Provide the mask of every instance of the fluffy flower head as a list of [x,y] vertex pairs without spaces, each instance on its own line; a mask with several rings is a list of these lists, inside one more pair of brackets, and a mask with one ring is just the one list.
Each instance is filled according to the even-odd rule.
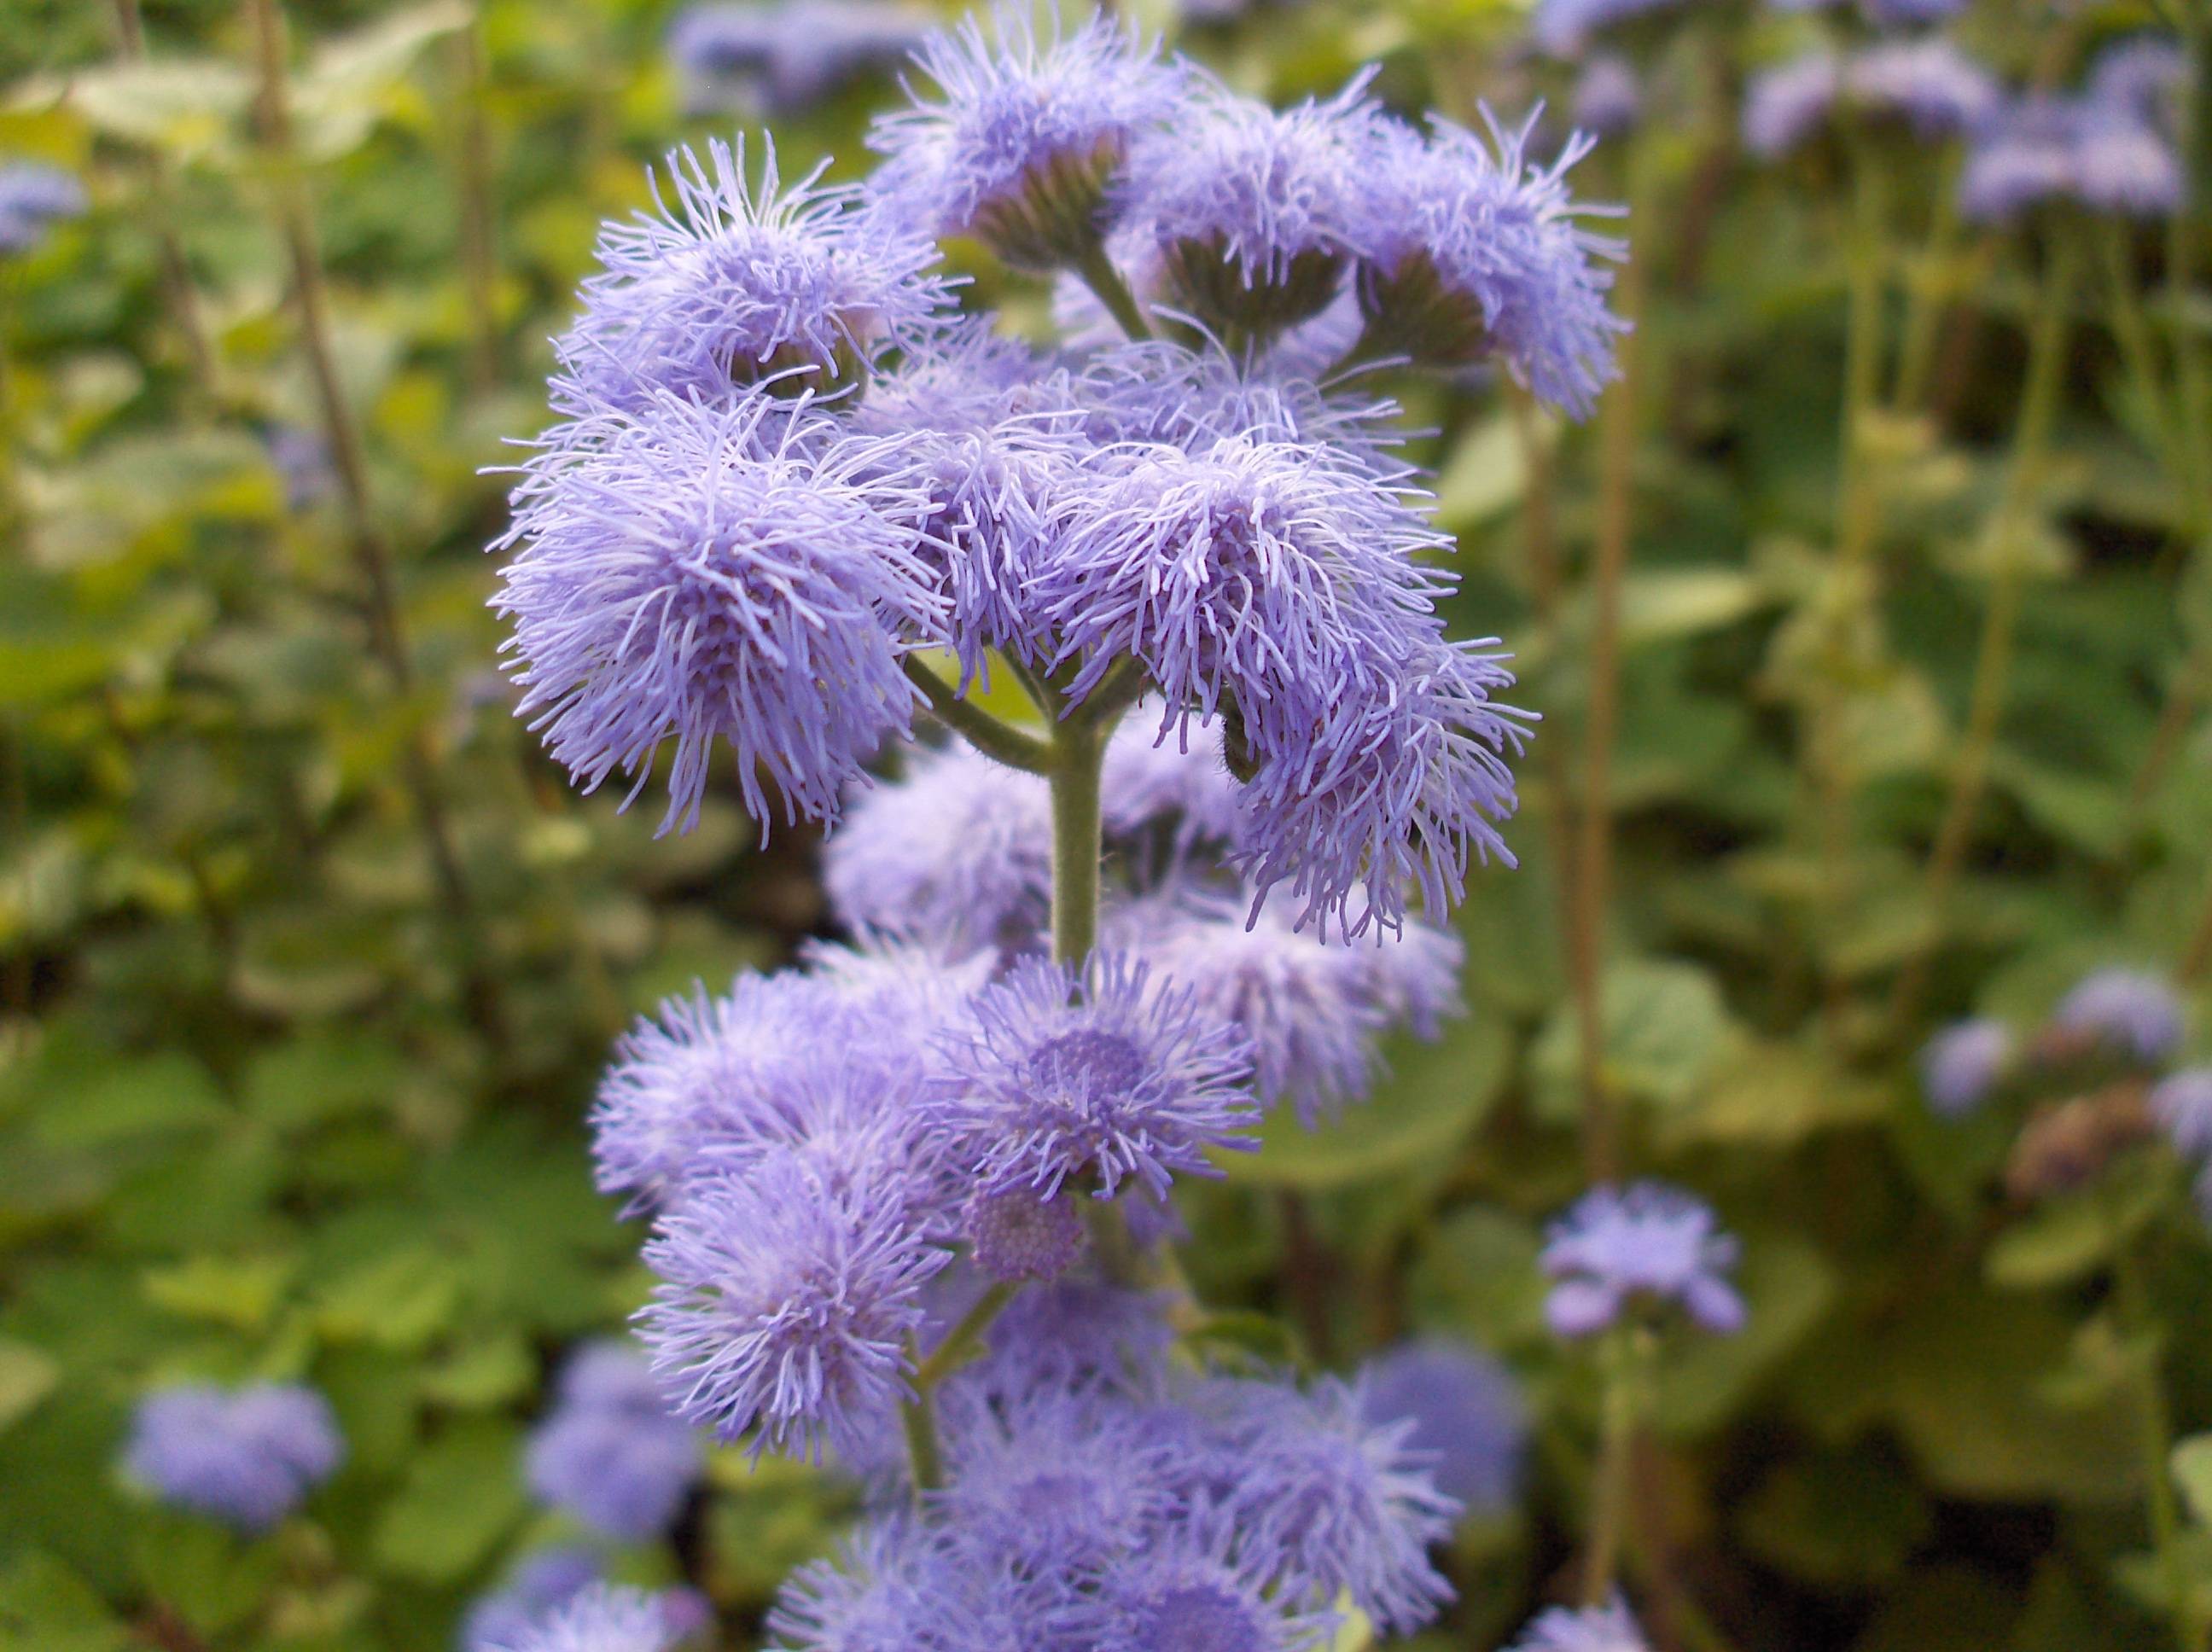
[[0,257],[21,254],[34,249],[53,222],[81,216],[86,210],[86,197],[82,185],[73,174],[40,162],[19,161],[0,164]]
[[602,408],[534,459],[514,494],[515,521],[501,544],[516,546],[495,605],[513,622],[511,672],[525,691],[518,708],[586,791],[618,768],[635,776],[629,797],[644,789],[660,746],[673,741],[664,830],[696,823],[715,743],[731,745],[745,808],[766,827],[771,807],[763,775],[781,791],[787,818],[834,819],[842,791],[884,738],[907,731],[917,695],[901,670],[905,634],[933,623],[937,607],[913,548],[913,497],[881,478],[863,451],[818,446],[827,437],[811,410],[752,398],[719,411],[660,393],[642,416]]
[[1526,1426],[1522,1403],[1510,1375],[1494,1358],[1468,1345],[1438,1339],[1425,1339],[1398,1345],[1365,1365],[1358,1388],[1363,1417],[1376,1426],[1410,1421],[1404,1442],[1413,1461],[1426,1461],[1437,1489],[1473,1512],[1500,1509],[1511,1501],[1518,1478]]
[[1741,1249],[1735,1239],[1721,1230],[1711,1208],[1680,1189],[1647,1181],[1623,1189],[1604,1185],[1590,1191],[1553,1225],[1542,1256],[1542,1268],[1554,1281],[1546,1311],[1554,1330],[1564,1337],[1585,1337],[1612,1326],[1633,1303],[1677,1304],[1700,1327],[1719,1333],[1740,1330],[1745,1317],[1745,1307],[1729,1278]]
[[785,189],[770,148],[757,185],[748,177],[743,152],[715,141],[703,160],[688,149],[672,155],[667,171],[675,199],[651,213],[604,227],[597,250],[603,270],[583,284],[584,311],[558,348],[566,369],[587,393],[621,405],[641,406],[660,390],[684,399],[722,400],[739,386],[772,380],[780,390],[827,389],[872,367],[887,348],[928,328],[947,300],[944,281],[928,272],[939,256],[933,245],[866,207],[854,190],[819,186],[819,169]]
[[1145,967],[1115,956],[1095,958],[1081,979],[1062,966],[1025,959],[975,1000],[973,1029],[949,1036],[932,1112],[988,1190],[1030,1189],[1049,1197],[1072,1179],[1095,1181],[1100,1196],[1110,1196],[1125,1180],[1163,1193],[1175,1174],[1214,1175],[1206,1149],[1249,1145],[1247,1128],[1257,1114],[1245,1089],[1251,1072],[1248,1048],[1234,1028],[1202,1014],[1188,992],[1152,992]]
[[905,1390],[908,1335],[922,1323],[921,1287],[948,1259],[910,1226],[903,1200],[863,1183],[835,1188],[793,1155],[769,1157],[741,1175],[702,1187],[665,1218],[644,1252],[647,1263],[663,1280],[640,1320],[657,1372],[679,1416],[731,1440],[757,1426],[757,1445],[817,1455],[822,1439],[853,1436],[871,1415],[893,1406]]
[[1606,1606],[1579,1610],[1557,1606],[1543,1612],[1529,1623],[1510,1652],[1647,1652],[1647,1644],[1625,1603],[1616,1598]]
[[335,1471],[343,1455],[343,1445],[329,1405],[317,1391],[297,1384],[257,1383],[230,1391],[204,1383],[186,1383],[155,1391],[140,1402],[123,1459],[126,1473],[163,1501],[213,1516],[248,1532],[273,1526]]
[[609,1341],[587,1345],[573,1356],[564,1375],[560,1401],[534,1432],[526,1454],[526,1474],[532,1492],[546,1503],[569,1511],[589,1527],[622,1541],[645,1541],[667,1530],[702,1467],[702,1447],[690,1428],[668,1412],[645,1356],[627,1343]]
[[2115,968],[2095,971],[2075,986],[2059,1004],[2052,1017],[2054,1027],[2067,1032],[2093,1036],[2101,1044],[2117,1053],[2147,1064],[2160,1063],[2179,1048],[2185,1032],[2183,1005],[2178,994],[2166,978],[2147,971]]
[[1920,1066],[1923,1089],[1931,1107],[1944,1117],[1958,1118],[1977,1109],[2002,1078],[2013,1055],[2014,1042],[2010,1030],[2003,1023],[1990,1018],[1974,1018],[1949,1026],[1933,1037],[1921,1054]]
[[490,1652],[667,1652],[703,1624],[698,1602],[682,1590],[652,1595],[637,1589],[594,1583],[580,1590],[527,1631],[491,1643]]
[[1025,267],[1052,268],[1097,238],[1110,220],[1109,186],[1138,137],[1168,117],[1181,91],[1181,77],[1124,26],[1101,15],[1073,33],[1039,38],[1023,9],[1007,5],[994,15],[994,41],[974,18],[924,44],[917,61],[943,96],[878,119],[869,145],[886,158],[873,186],[894,214],[936,234],[975,234],[1011,261]]

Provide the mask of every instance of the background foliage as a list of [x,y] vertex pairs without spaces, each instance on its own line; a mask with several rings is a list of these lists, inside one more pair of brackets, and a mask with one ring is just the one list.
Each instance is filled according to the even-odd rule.
[[[641,203],[648,160],[724,125],[682,116],[656,0],[328,0],[293,7],[296,170],[255,138],[252,33],[225,0],[149,0],[143,62],[92,0],[3,0],[0,153],[50,158],[88,179],[94,210],[0,272],[7,370],[0,601],[0,1647],[415,1647],[447,1644],[456,1606],[550,1527],[521,1491],[517,1450],[560,1349],[641,1300],[634,1241],[590,1187],[580,1119],[611,1034],[670,990],[777,960],[821,921],[804,834],[760,848],[725,791],[692,835],[653,841],[652,812],[574,796],[507,714],[482,547],[504,520],[501,436],[538,427],[548,353],[600,220]],[[1929,234],[1945,180],[1936,156],[1897,153],[1875,282],[1892,312],[1949,301],[1931,395],[1864,427],[1883,528],[1858,568],[1834,554],[1849,241],[1835,170],[1755,168],[1732,143],[1734,88],[1791,23],[1713,7],[1698,26],[1692,118],[1653,122],[1577,173],[1583,194],[1634,198],[1644,309],[1610,809],[1619,847],[1602,926],[1601,1072],[1632,1163],[1697,1187],[1744,1238],[1751,1328],[1670,1359],[1642,1473],[1649,1576],[1680,1594],[1668,1636],[1747,1649],[2127,1648],[2154,1634],[2134,1396],[2153,1351],[2115,1328],[2105,1229],[2067,1200],[2022,1213],[1993,1188],[2008,1145],[1996,1119],[1944,1126],[1920,1104],[1910,1059],[1929,1025],[1969,1008],[2032,1021],[2087,967],[2119,959],[2194,974],[2203,963],[2212,741],[2196,694],[2212,635],[2212,575],[2097,296],[2081,293],[2053,443],[2026,487],[2019,641],[1958,889],[1932,899],[1924,865],[1960,756],[1978,631],[1998,579],[1981,527],[2004,490],[2034,257],[2022,242]],[[1464,911],[1471,1012],[1436,1047],[1405,1047],[1378,1101],[1316,1136],[1286,1125],[1193,1206],[1203,1290],[1290,1323],[1302,1357],[1341,1364],[1418,1327],[1488,1345],[1523,1378],[1537,1434],[1520,1513],[1463,1536],[1461,1607],[1433,1645],[1483,1644],[1523,1616],[1571,1557],[1593,1440],[1592,1379],[1542,1328],[1540,1224],[1584,1183],[1574,944],[1559,876],[1589,709],[1601,437],[1524,424],[1493,387],[1418,394],[1444,520],[1463,537],[1460,631],[1511,641],[1547,732],[1528,768],[1517,871],[1484,874]],[[352,1455],[312,1515],[254,1544],[146,1507],[112,1467],[128,1409],[148,1385],[181,1374],[310,1376],[335,1401]],[[1285,96],[1328,89],[1372,58],[1395,103],[1515,111],[1559,84],[1516,48],[1522,16],[1481,0],[1307,5],[1185,30],[1184,43],[1240,82]],[[729,1461],[669,1547],[619,1558],[642,1581],[688,1574],[744,1636],[786,1568],[821,1547],[844,1494],[801,1469]],[[2212,1278],[2196,1221],[2170,1174],[2140,1200],[2173,1406],[2185,1429],[2212,1421]],[[336,374],[365,460],[356,498],[329,439],[282,227],[303,190],[319,230]],[[1988,0],[1965,33],[1993,64],[2026,76],[2144,17]],[[787,161],[855,150],[877,81],[778,125]],[[273,457],[314,431],[325,459],[289,479]]]

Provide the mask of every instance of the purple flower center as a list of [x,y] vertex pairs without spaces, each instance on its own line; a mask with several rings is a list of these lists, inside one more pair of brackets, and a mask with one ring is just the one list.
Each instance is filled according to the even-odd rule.
[[1266,1652],[1273,1642],[1247,1602],[1221,1586],[1200,1583],[1170,1587],[1147,1598],[1133,1614],[1131,1643],[1157,1652]]

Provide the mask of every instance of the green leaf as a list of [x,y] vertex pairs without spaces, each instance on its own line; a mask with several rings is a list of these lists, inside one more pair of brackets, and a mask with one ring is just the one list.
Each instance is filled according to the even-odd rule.
[[1767,598],[1761,584],[1742,568],[1717,566],[1632,572],[1622,583],[1620,629],[1624,643],[1634,647],[1698,635],[1725,627],[1756,610]]
[[400,82],[422,52],[435,40],[470,25],[472,9],[457,0],[435,0],[393,14],[324,45],[295,80],[293,106],[301,152],[313,160],[327,161],[348,154],[365,142],[379,120],[393,106]]
[[176,1613],[203,1636],[214,1637],[242,1623],[255,1612],[282,1570],[282,1555],[276,1543],[243,1540],[216,1522],[193,1515],[149,1509],[132,1546],[137,1570],[146,1594]]
[[1259,1185],[1320,1190],[1381,1178],[1455,1156],[1501,1093],[1510,1060],[1510,1038],[1503,1023],[1478,1011],[1452,1025],[1436,1044],[1401,1038],[1391,1044],[1392,1072],[1380,1082],[1371,1100],[1346,1108],[1340,1119],[1310,1131],[1298,1122],[1293,1108],[1280,1106],[1261,1128],[1259,1151],[1218,1157],[1233,1179]]
[[[1728,1049],[1732,1032],[1719,989],[1707,972],[1692,964],[1670,960],[1630,959],[1607,969],[1602,980],[1601,1079],[1613,1094],[1667,1108],[1681,1107],[1701,1090]],[[1571,1123],[1579,1115],[1578,1017],[1571,1002],[1555,1011],[1530,1054],[1536,1111],[1549,1122]]]
[[35,1549],[0,1559],[0,1652],[118,1652],[132,1643],[132,1637],[83,1579],[62,1561]]
[[1474,424],[1457,443],[1443,466],[1436,485],[1435,512],[1439,520],[1460,532],[1473,528],[1508,510],[1519,501],[1526,489],[1526,467],[1522,446],[1510,416],[1503,413]]
[[2100,1187],[2047,1200],[2005,1229],[1990,1244],[1984,1262],[1990,1283],[2008,1289],[2033,1289],[2075,1279],[2103,1264],[2112,1254],[2114,1244],[2142,1230],[2166,1204],[2168,1191],[2160,1179],[2140,1175],[2123,1180],[2117,1187]]
[[2170,1459],[2171,1471],[2182,1492],[2191,1516],[2200,1526],[2212,1527],[2212,1431],[2191,1436],[2176,1443]]
[[336,1342],[358,1342],[401,1351],[422,1347],[449,1323],[461,1297],[461,1272],[454,1256],[425,1244],[403,1248],[353,1268],[319,1293],[316,1324],[322,1333]]
[[1791,1233],[1745,1234],[1745,1252],[1736,1278],[1749,1310],[1745,1327],[1730,1336],[1698,1335],[1670,1354],[1656,1383],[1654,1415],[1659,1425],[1671,1433],[1688,1435],[1707,1432],[1722,1425],[1738,1410],[1756,1384],[1781,1364],[1816,1327],[1836,1297],[1835,1272],[1817,1248]]
[[[65,85],[69,102],[92,127],[106,136],[164,150],[179,158],[197,158],[224,146],[254,95],[252,77],[244,67],[224,58],[187,57],[167,52],[152,60],[102,64],[72,74]],[[17,102],[40,97],[48,82],[27,84],[18,94]]]
[[33,1345],[11,1338],[0,1338],[0,1433],[35,1408],[56,1386],[61,1368],[55,1359]]
[[471,1572],[521,1516],[526,1506],[519,1474],[520,1434],[511,1424],[485,1420],[460,1421],[422,1451],[410,1465],[405,1481],[385,1509],[376,1526],[374,1548],[381,1567],[396,1576],[426,1583],[451,1584]]
[[246,1071],[243,1089],[246,1110],[280,1131],[295,1131],[354,1113],[375,1110],[387,1103],[405,1078],[405,1065],[398,1051],[388,1042],[358,1034],[320,1030],[258,1051]]
[[518,1399],[527,1394],[538,1378],[538,1363],[520,1332],[506,1331],[471,1342],[424,1371],[421,1386],[424,1399],[459,1409],[485,1409]]
[[202,1254],[172,1266],[148,1270],[143,1285],[149,1301],[182,1317],[208,1321],[251,1333],[267,1327],[297,1268],[296,1258],[281,1255],[235,1258]]

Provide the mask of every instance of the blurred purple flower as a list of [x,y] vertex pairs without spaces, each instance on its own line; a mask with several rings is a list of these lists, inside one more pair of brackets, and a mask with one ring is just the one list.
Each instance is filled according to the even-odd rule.
[[1632,1305],[1673,1303],[1705,1330],[1726,1334],[1742,1328],[1746,1306],[1729,1278],[1741,1254],[1738,1241],[1721,1230],[1711,1207],[1680,1189],[1644,1181],[1623,1188],[1595,1187],[1551,1226],[1541,1260],[1542,1269],[1554,1282],[1546,1309],[1552,1327],[1562,1337],[1583,1338],[1611,1327]]

